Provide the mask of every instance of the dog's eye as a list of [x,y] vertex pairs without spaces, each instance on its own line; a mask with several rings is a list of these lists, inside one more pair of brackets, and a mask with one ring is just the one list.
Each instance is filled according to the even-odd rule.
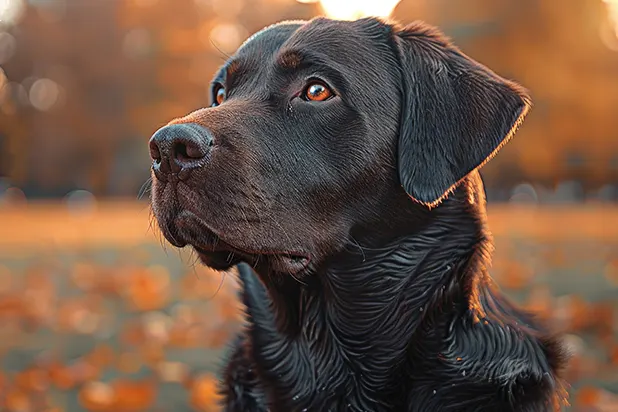
[[327,86],[320,82],[311,82],[305,90],[303,97],[305,100],[312,101],[324,101],[332,97],[334,94]]
[[214,102],[213,106],[217,106],[223,103],[226,97],[226,92],[225,88],[221,85],[220,85],[215,89],[214,96]]

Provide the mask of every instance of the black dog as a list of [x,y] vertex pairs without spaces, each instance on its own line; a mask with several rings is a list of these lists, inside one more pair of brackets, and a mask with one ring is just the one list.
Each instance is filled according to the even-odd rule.
[[522,89],[465,56],[435,29],[418,22],[404,28],[373,18],[344,23],[321,18],[306,22],[285,22],[265,29],[248,40],[218,73],[212,84],[213,107],[201,109],[160,129],[150,141],[154,175],[153,210],[165,237],[176,247],[192,245],[206,265],[223,270],[239,264],[248,327],[235,344],[222,381],[225,411],[546,411],[559,409],[567,397],[559,373],[565,360],[559,341],[530,316],[511,305],[493,286],[488,272],[492,243],[486,224],[484,191],[478,170],[511,137],[528,110],[530,101]]

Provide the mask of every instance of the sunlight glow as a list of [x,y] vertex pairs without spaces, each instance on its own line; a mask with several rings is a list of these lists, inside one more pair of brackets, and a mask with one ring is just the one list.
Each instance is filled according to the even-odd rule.
[[[388,17],[392,12],[400,0],[318,0],[325,14],[330,18],[344,20],[352,20],[364,17],[372,16],[377,17]],[[316,2],[315,0],[296,0],[302,3],[311,3]]]
[[602,0],[605,4],[607,8],[608,14],[608,19],[611,26],[609,31],[611,32],[611,38],[607,38],[607,33],[601,33],[607,46],[614,50],[618,50],[618,0]]
[[21,17],[23,13],[24,9],[24,4],[22,0],[0,0],[0,24],[13,24],[17,22]]

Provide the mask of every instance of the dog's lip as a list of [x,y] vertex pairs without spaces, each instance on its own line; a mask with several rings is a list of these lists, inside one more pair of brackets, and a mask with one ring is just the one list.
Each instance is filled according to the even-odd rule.
[[249,264],[257,268],[261,261],[259,256],[269,256],[273,258],[268,260],[268,267],[276,272],[283,273],[296,274],[302,271],[308,267],[310,260],[305,254],[282,252],[262,251],[254,251],[256,252],[242,250],[231,246],[218,246],[206,248],[194,245],[191,245],[195,250],[202,261],[208,265],[212,263],[212,257],[224,253],[229,253],[228,261],[232,261],[236,258]]
[[181,248],[185,247],[189,242],[185,241],[179,233],[177,227],[172,223],[173,219],[165,223],[161,228],[163,231],[164,235],[168,242],[174,246],[174,247]]
[[199,248],[194,247],[198,255],[200,260],[206,265],[217,270],[227,270],[238,263],[244,259],[232,252],[209,252]]
[[260,256],[269,256],[273,258],[269,262],[269,266],[276,271],[286,273],[290,273],[294,274],[303,270],[309,265],[310,257],[306,254],[294,252],[295,253],[274,251],[253,251],[241,249],[228,245],[223,242],[219,242],[217,246],[203,246],[191,245],[203,261],[208,261],[211,255],[223,253],[229,253],[234,256],[238,257],[252,265],[258,264]]
[[228,252],[237,254],[243,256],[270,255],[295,260],[310,259],[306,254],[298,252],[277,251],[261,250],[247,250],[230,245],[222,241],[221,241],[216,245],[205,246],[190,244],[198,253],[207,254],[211,253]]
[[[198,254],[206,257],[215,253],[220,253],[225,252],[234,254],[250,262],[256,261],[258,256],[273,256],[273,260],[272,265],[278,267],[288,272],[297,272],[306,268],[311,260],[310,254],[305,251],[297,250],[277,250],[264,248],[256,249],[244,247],[240,247],[227,241],[224,235],[213,228],[196,214],[188,210],[184,210],[175,218],[176,230],[171,232],[173,239],[168,239],[174,246],[181,247],[188,245],[192,246]],[[212,240],[204,243],[197,240],[188,238],[179,233],[179,229],[194,230],[196,224],[202,227],[204,231],[208,232]]]

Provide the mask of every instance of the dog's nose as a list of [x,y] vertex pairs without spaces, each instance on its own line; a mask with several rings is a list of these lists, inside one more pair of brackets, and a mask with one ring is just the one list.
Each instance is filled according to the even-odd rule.
[[150,154],[153,160],[153,167],[156,172],[165,174],[176,173],[181,179],[186,176],[189,170],[201,166],[208,155],[214,143],[213,137],[209,130],[197,124],[191,123],[186,123],[169,125],[161,128],[152,136],[149,142]]

